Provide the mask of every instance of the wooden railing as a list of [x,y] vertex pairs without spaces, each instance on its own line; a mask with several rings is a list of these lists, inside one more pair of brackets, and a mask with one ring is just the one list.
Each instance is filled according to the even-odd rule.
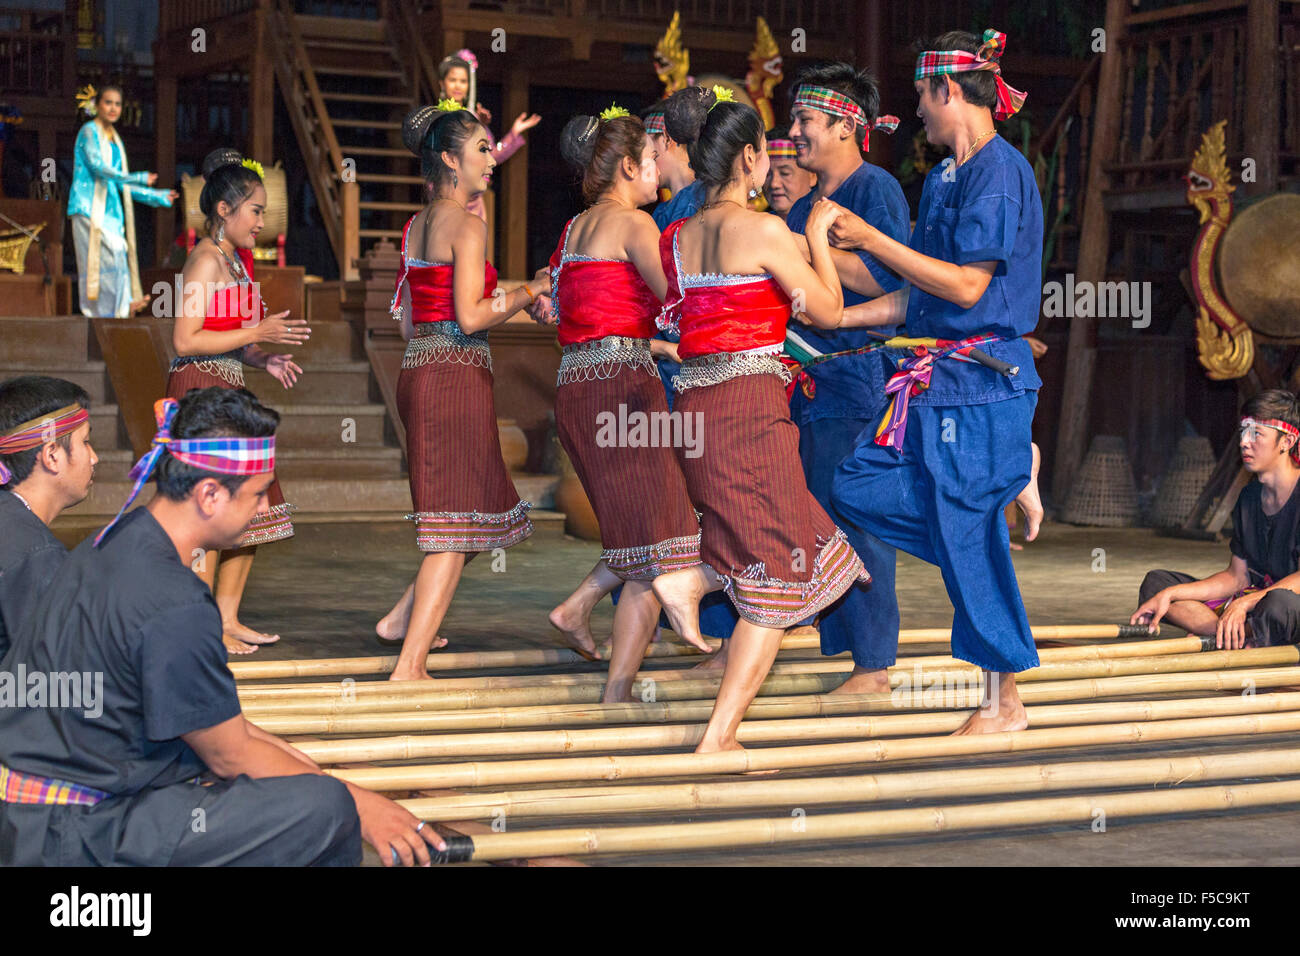
[[[1240,154],[1243,145],[1246,96],[1265,94],[1248,91],[1243,80],[1246,56],[1246,20],[1238,13],[1210,22],[1166,22],[1144,29],[1139,26],[1123,40],[1124,104],[1115,161],[1106,165],[1115,186],[1134,188],[1165,184],[1183,174],[1204,130],[1219,119],[1227,119],[1227,153]],[[1169,10],[1151,11],[1168,15]]]
[[37,12],[0,7],[0,85],[2,94],[50,96],[67,95],[68,78],[74,76],[73,54],[74,32],[63,24],[63,17],[60,13],[42,14]]
[[409,86],[415,93],[415,101],[419,103],[436,103],[441,97],[440,86],[436,67],[422,38],[419,16],[419,3],[414,0],[386,0],[386,20],[389,37],[400,51],[399,60],[411,70]]
[[1047,182],[1044,191],[1044,212],[1048,238],[1044,258],[1045,267],[1051,266],[1054,260],[1062,254],[1064,232],[1076,232],[1079,222],[1077,212],[1083,209],[1086,197],[1087,175],[1093,126],[1093,112],[1100,59],[1095,57],[1089,62],[1031,151],[1031,156],[1042,156],[1047,163]]
[[295,20],[291,0],[277,0],[269,12],[272,28],[269,32],[275,52],[276,74],[320,210],[322,220],[339,263],[340,278],[356,278],[356,260],[359,254],[359,188],[355,180],[344,181],[343,156]]
[[211,24],[213,21],[249,11],[261,4],[265,0],[164,0],[159,5],[159,36],[163,37],[172,31]]

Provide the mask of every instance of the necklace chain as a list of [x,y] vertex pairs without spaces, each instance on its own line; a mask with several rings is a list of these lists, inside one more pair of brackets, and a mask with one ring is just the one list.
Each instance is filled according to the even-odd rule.
[[990,136],[995,135],[996,129],[989,129],[972,140],[962,158],[957,164],[957,166],[963,165],[970,158],[975,147],[983,140]]

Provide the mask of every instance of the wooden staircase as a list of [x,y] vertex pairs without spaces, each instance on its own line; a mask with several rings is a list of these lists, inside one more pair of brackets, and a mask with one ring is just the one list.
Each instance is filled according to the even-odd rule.
[[406,220],[420,208],[423,183],[418,160],[401,144],[401,120],[415,104],[437,101],[437,82],[433,64],[423,46],[413,6],[400,0],[380,4],[381,19],[359,19],[369,8],[357,5],[358,17],[322,16],[299,12],[289,0],[277,0],[270,11],[276,73],[343,278],[357,278],[356,259],[379,239],[399,240]]

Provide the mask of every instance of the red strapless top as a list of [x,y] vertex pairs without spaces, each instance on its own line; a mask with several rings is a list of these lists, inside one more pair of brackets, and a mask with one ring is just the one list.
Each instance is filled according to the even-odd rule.
[[[228,331],[259,323],[263,315],[262,300],[251,283],[237,284],[215,292],[204,316],[203,329],[211,331]],[[253,278],[253,258],[251,250],[239,248],[236,251],[250,280]]]
[[[392,307],[399,305],[403,282],[409,283],[411,295],[412,323],[429,323],[439,321],[454,321],[453,283],[454,267],[451,263],[430,263],[423,260],[406,258],[407,235],[415,217],[411,218],[404,229],[401,246],[402,264],[399,270]],[[491,297],[497,285],[498,274],[492,262],[485,262],[485,274],[484,297]]]
[[573,345],[614,335],[628,338],[649,339],[656,334],[655,319],[661,304],[631,262],[606,259],[587,259],[565,255],[569,231],[574,220],[570,220],[550,261],[553,299],[559,316],[558,339],[561,346]]
[[736,352],[779,346],[784,342],[786,327],[791,311],[791,300],[771,276],[723,276],[682,274],[676,236],[685,219],[670,225],[660,237],[661,260],[669,281],[668,300],[657,323],[662,328],[677,327],[680,331],[679,355],[683,360],[720,352]]

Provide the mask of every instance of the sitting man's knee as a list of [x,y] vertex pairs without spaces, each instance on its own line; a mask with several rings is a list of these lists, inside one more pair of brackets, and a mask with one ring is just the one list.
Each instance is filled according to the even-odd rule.
[[1145,603],[1170,584],[1168,572],[1160,570],[1154,570],[1147,573],[1139,589],[1139,604]]

